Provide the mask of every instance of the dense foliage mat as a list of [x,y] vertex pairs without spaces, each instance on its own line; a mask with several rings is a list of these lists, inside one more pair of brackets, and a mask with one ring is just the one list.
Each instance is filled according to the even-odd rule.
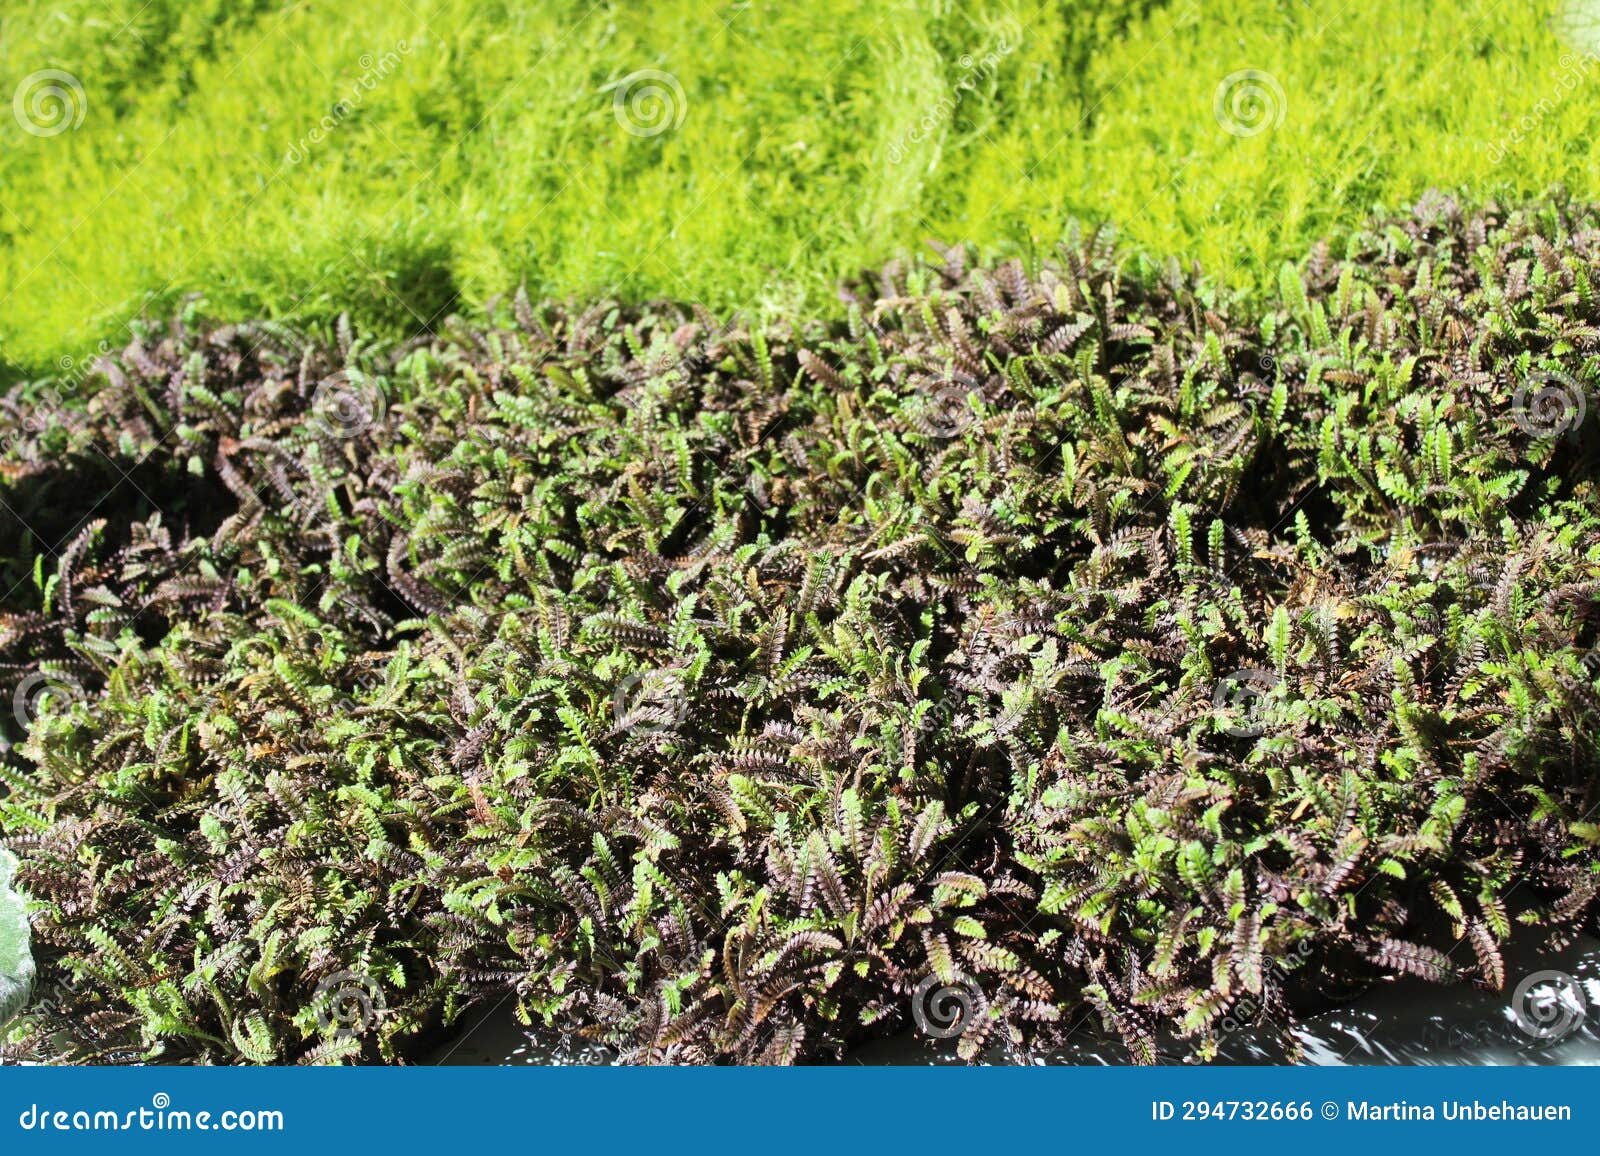
[[1284,272],[1279,308],[1248,324],[1197,274],[1128,264],[1098,235],[1068,244],[1046,268],[892,265],[851,292],[848,324],[754,329],[673,306],[533,309],[521,295],[491,324],[395,351],[368,347],[346,327],[317,342],[269,325],[209,327],[182,316],[107,360],[86,407],[8,400],[11,440],[0,463],[7,579],[0,653],[21,713],[0,813],[26,895],[48,1010],[30,1018],[14,1050],[72,1060],[278,1061],[408,1057],[471,1003],[511,992],[528,1019],[606,1043],[627,1061],[795,1061],[954,1012],[964,1056],[1001,1043],[1041,1048],[1092,1015],[1144,1060],[1168,1045],[1205,1054],[1245,1011],[1282,1023],[1335,989],[1397,973],[1500,986],[1510,935],[1572,936],[1595,912],[1600,538],[1594,395],[1600,216],[1562,203],[1508,215],[1435,199]]

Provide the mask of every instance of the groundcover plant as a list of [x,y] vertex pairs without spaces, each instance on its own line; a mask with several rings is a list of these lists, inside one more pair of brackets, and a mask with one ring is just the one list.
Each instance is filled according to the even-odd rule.
[[1600,132],[1600,23],[1593,0],[1369,0],[1361,6],[1293,0],[462,0],[9,0],[0,14],[0,383],[57,373],[64,356],[83,364],[102,339],[120,349],[130,316],[173,313],[186,293],[202,292],[226,321],[270,316],[327,325],[346,312],[360,332],[404,335],[527,283],[532,298],[700,301],[715,311],[839,318],[837,284],[929,238],[1046,259],[1071,221],[1112,222],[1139,252],[1192,258],[1235,289],[1269,295],[1278,268],[1324,236],[1356,229],[1376,208],[1399,213],[1429,187],[1469,188],[1476,198],[1524,203],[1558,185],[1597,199],[1591,143]]
[[751,320],[671,303],[534,305],[524,293],[409,343],[377,343],[348,322],[317,331],[209,320],[198,302],[97,362],[79,404],[19,386],[5,402],[2,662],[26,724],[9,734],[0,817],[30,921],[41,999],[9,1029],[8,1055],[57,1061],[310,1062],[414,1059],[471,1005],[509,997],[524,1020],[597,1042],[626,1062],[785,1062],[834,1058],[868,1039],[921,1026],[974,1059],[1000,1045],[1044,1051],[1089,1018],[1146,1062],[1165,1049],[1204,1058],[1242,1007],[1286,1026],[1334,992],[1395,975],[1503,987],[1509,940],[1568,941],[1594,922],[1600,832],[1593,738],[1600,721],[1600,518],[1592,405],[1600,334],[1600,212],[1559,196],[1513,209],[1436,195],[1284,266],[1269,300],[1121,250],[1104,230],[1074,235],[1044,262],[984,262],[959,247],[849,281],[842,318]]
[[1382,0],[1350,8],[1291,0],[647,0],[10,0],[0,12],[0,1064],[425,1064],[496,1027],[542,1059],[630,1064],[1026,1063],[1113,1062],[1323,1061],[1331,1021],[1395,1026],[1373,1007],[1413,996],[1438,1027],[1476,1032],[1447,1002],[1466,991],[1494,1018],[1477,1059],[1564,1063],[1600,1057],[1600,181],[1600,0]]

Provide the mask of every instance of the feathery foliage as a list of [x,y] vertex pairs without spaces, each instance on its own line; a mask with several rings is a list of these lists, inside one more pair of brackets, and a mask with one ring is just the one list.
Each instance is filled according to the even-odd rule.
[[[0,462],[7,572],[0,665],[52,686],[7,762],[0,820],[29,896],[43,969],[72,979],[72,995],[30,1031],[31,1054],[74,1060],[403,1060],[472,1002],[511,991],[524,1017],[610,1044],[624,1060],[792,1062],[911,1024],[910,1001],[928,976],[978,992],[959,1047],[1046,1046],[1091,1011],[1146,1060],[1173,1035],[1208,1055],[1220,1020],[1244,998],[1286,1020],[1326,983],[1398,973],[1499,984],[1512,926],[1568,937],[1595,906],[1600,565],[1595,423],[1553,428],[1543,388],[1592,404],[1600,216],[1560,202],[1510,214],[1434,198],[1282,273],[1280,303],[1254,324],[1217,288],[1176,266],[1135,277],[1103,233],[1074,238],[1048,266],[893,263],[849,291],[846,322],[752,326],[669,304],[534,308],[520,293],[487,325],[388,350],[342,326],[311,342],[271,326],[209,326],[184,313],[106,361],[83,407],[6,402],[15,434]],[[353,1034],[324,1005],[354,974],[370,1004]]]

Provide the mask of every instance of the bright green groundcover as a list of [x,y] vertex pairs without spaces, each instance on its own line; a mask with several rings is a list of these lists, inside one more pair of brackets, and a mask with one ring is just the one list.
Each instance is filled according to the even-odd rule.
[[11,378],[82,363],[101,338],[125,344],[124,321],[144,307],[169,315],[175,297],[201,291],[219,315],[329,318],[347,310],[366,329],[412,330],[525,282],[533,298],[608,292],[729,306],[825,311],[841,278],[925,239],[979,243],[993,258],[1049,251],[1069,221],[1116,220],[1134,249],[1193,257],[1226,283],[1255,286],[1315,238],[1409,203],[1429,186],[1515,201],[1562,183],[1580,197],[1596,194],[1589,148],[1599,116],[1585,0],[1525,4],[1388,0],[1356,6],[1261,0],[1230,3],[806,2],[369,0],[359,5],[244,0],[23,0],[0,15],[0,148],[0,365]]

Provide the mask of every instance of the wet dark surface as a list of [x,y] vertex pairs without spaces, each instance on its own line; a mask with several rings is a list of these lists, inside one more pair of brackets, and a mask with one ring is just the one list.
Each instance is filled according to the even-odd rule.
[[[1553,953],[1507,952],[1506,989],[1498,992],[1463,984],[1449,987],[1402,979],[1374,988],[1344,1006],[1303,1020],[1293,1035],[1301,1050],[1300,1063],[1312,1065],[1600,1065],[1600,940],[1584,936],[1568,950]],[[438,1050],[432,1062],[455,1065],[537,1065],[608,1064],[613,1056],[607,1049],[532,1031],[517,1022],[513,999],[470,1016],[457,1036]],[[1054,1052],[1026,1055],[996,1050],[983,1056],[991,1064],[1125,1065],[1128,1053],[1120,1041],[1087,1024],[1073,1033],[1071,1044]],[[960,1064],[954,1040],[931,1040],[912,1032],[867,1044],[848,1055],[845,1062],[867,1065]],[[1273,1064],[1286,1062],[1282,1032],[1268,1024],[1233,1027],[1223,1036],[1217,1061],[1235,1064]],[[1178,1043],[1162,1049],[1165,1060],[1179,1063],[1188,1049]]]

